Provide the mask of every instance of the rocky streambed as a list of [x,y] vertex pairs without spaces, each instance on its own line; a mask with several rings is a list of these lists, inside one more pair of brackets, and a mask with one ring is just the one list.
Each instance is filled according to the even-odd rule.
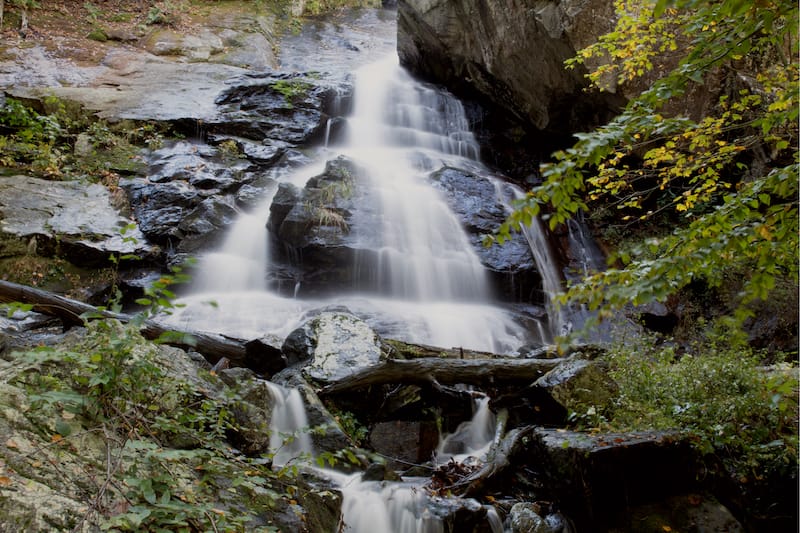
[[[496,248],[483,248],[481,237],[503,223],[513,184],[478,162],[479,145],[451,118],[443,121],[448,147],[412,148],[411,167],[463,230],[463,252],[484,271],[492,312],[460,293],[447,301],[397,308],[397,294],[384,292],[383,253],[380,190],[363,170],[363,154],[348,149],[353,128],[355,69],[379,59],[394,48],[394,10],[357,10],[303,23],[296,33],[279,38],[275,18],[248,5],[220,5],[185,30],[161,29],[90,45],[101,61],[89,65],[29,41],[6,45],[0,83],[8,96],[45,105],[51,94],[105,120],[163,125],[170,134],[135,155],[135,165],[109,165],[116,178],[106,185],[5,175],[0,184],[1,252],[4,258],[58,257],[77,270],[108,275],[82,278],[71,295],[100,305],[120,287],[125,310],[134,313],[133,301],[189,257],[201,256],[193,289],[168,316],[149,317],[164,327],[205,336],[203,343],[172,339],[173,348],[139,341],[134,328],[119,335],[144,345],[170,381],[187,382],[199,397],[233,411],[234,423],[219,441],[233,450],[225,465],[238,481],[275,458],[276,406],[287,402],[269,390],[273,383],[300,393],[316,458],[337,456],[340,470],[364,473],[361,480],[391,486],[400,475],[427,478],[420,486],[434,503],[426,510],[444,530],[461,531],[694,531],[740,531],[767,523],[784,528],[787,517],[752,518],[740,491],[717,478],[702,479],[703,459],[678,432],[627,433],[577,432],[568,413],[609,402],[616,392],[600,347],[583,346],[558,355],[549,345],[553,324],[546,311],[545,270],[522,233]],[[130,512],[132,502],[117,485],[102,506],[96,491],[103,446],[124,468],[142,468],[128,449],[89,439],[61,438],[100,431],[71,411],[53,403],[50,422],[42,422],[25,397],[30,358],[18,353],[38,345],[84,348],[98,326],[62,332],[44,308],[42,314],[22,310],[3,322],[3,430],[0,509],[15,530],[92,530],[103,523],[93,513]],[[220,512],[248,517],[244,529],[334,531],[341,526],[342,489],[323,477],[301,468],[278,499],[266,494],[269,483],[243,483],[242,496],[219,497]],[[475,419],[474,399],[480,394],[492,416],[488,454],[479,461],[460,459],[443,465],[430,462],[441,440]],[[256,221],[243,229],[251,252],[268,245],[270,261],[253,277],[225,252],[232,233],[247,215]],[[422,342],[453,326],[464,340],[475,328],[470,308],[501,340]],[[452,110],[458,102],[439,88],[414,82],[413,91],[433,95],[435,112]],[[50,271],[40,286],[62,293],[68,275]],[[169,450],[204,449],[200,443],[160,440]],[[75,151],[88,157],[105,148],[75,142]],[[178,465],[178,478],[192,480],[194,464]],[[221,286],[224,290],[198,291],[196,283]],[[377,162],[383,170],[397,165],[387,156]],[[208,319],[203,306],[223,310]]]

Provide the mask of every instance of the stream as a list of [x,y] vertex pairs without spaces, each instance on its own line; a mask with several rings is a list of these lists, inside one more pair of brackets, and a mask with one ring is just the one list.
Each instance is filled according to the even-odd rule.
[[[511,302],[502,302],[463,226],[430,176],[451,168],[488,180],[506,209],[522,192],[495,177],[480,161],[479,149],[460,102],[447,92],[415,80],[399,66],[392,39],[381,40],[365,54],[371,60],[352,70],[353,96],[350,114],[336,118],[344,123],[334,137],[327,131],[324,143],[305,166],[271,172],[276,183],[253,209],[240,215],[221,247],[201,258],[191,293],[182,297],[167,322],[244,338],[260,338],[268,334],[283,338],[304,323],[315,310],[345,307],[368,323],[382,337],[435,346],[459,347],[518,357],[522,346],[549,344],[564,322],[551,308],[551,318],[530,318]],[[306,297],[303,280],[299,278],[290,294],[277,290],[270,277],[277,254],[268,225],[280,187],[301,189],[325,172],[330,160],[352,162],[353,181],[371,202],[355,206],[349,220],[346,238],[376,252],[355,256],[350,283],[335,285],[328,296]],[[423,486],[429,478],[407,478],[400,482],[364,481],[360,475],[327,470],[319,471],[342,491],[342,532],[436,533],[445,531],[445,524],[433,509],[447,504],[447,498],[431,495]],[[271,427],[274,465],[298,462],[311,468],[309,459],[316,453],[304,429],[309,425],[300,393],[269,383],[275,403]],[[452,461],[477,464],[484,456],[497,435],[488,397],[477,392],[472,418],[441,439],[429,468]],[[542,291],[549,295],[560,290],[562,275],[538,223],[525,229],[542,281]],[[489,531],[503,532],[503,524],[493,507],[482,510]],[[339,38],[334,25],[325,30],[326,39]],[[373,27],[383,30],[394,26],[378,18]],[[466,505],[482,508],[476,500],[466,500]],[[297,58],[288,57],[284,64],[293,65]]]

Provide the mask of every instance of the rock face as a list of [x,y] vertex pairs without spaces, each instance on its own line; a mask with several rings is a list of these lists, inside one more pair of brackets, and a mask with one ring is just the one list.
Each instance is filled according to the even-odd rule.
[[355,164],[344,156],[328,162],[323,173],[310,179],[302,190],[289,183],[281,183],[271,205],[268,227],[279,245],[284,260],[303,270],[292,275],[302,281],[304,293],[321,292],[354,281],[353,270],[359,262],[369,266],[380,247],[378,202]]
[[488,247],[483,245],[483,237],[493,233],[505,219],[507,211],[498,197],[498,190],[489,179],[460,169],[446,167],[433,173],[430,178],[434,186],[443,192],[445,199],[450,207],[459,218],[468,233],[469,240],[482,263],[491,273],[495,284],[506,298],[513,301],[535,301],[532,295],[541,289],[541,280],[530,247],[523,233],[513,232],[506,242]]
[[591,0],[587,2],[540,0],[529,2],[477,0],[403,0],[398,3],[398,49],[401,62],[416,73],[441,83],[461,94],[478,93],[507,112],[540,130],[559,131],[576,131],[576,125],[582,129],[616,101],[585,94],[582,69],[566,70],[563,61],[574,56],[575,51],[610,28],[613,20],[613,4],[607,0]]
[[98,184],[50,181],[26,176],[0,177],[0,227],[4,236],[0,246],[0,255],[7,256],[23,253],[46,255],[55,254],[57,248],[75,264],[93,266],[104,263],[110,254],[133,254],[146,259],[157,253],[158,249],[147,243],[138,226],[129,227],[131,221],[125,218],[112,205],[112,199],[108,189]]

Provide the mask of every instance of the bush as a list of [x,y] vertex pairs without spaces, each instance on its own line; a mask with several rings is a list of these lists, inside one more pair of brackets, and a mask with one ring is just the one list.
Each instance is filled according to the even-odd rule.
[[613,429],[680,429],[688,435],[700,452],[718,457],[728,471],[739,479],[759,479],[767,474],[796,468],[798,448],[797,390],[797,369],[786,364],[767,368],[762,366],[760,355],[748,348],[740,336],[711,335],[682,354],[669,344],[659,346],[647,341],[613,349],[609,358],[612,377],[617,381],[620,390],[608,418]]

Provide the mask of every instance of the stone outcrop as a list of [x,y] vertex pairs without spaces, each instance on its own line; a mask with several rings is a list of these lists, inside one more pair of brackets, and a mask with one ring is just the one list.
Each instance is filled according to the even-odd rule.
[[0,242],[0,256],[27,255],[52,255],[58,253],[69,258],[74,264],[92,266],[104,264],[110,254],[124,255],[131,254],[147,259],[158,253],[158,249],[147,242],[139,227],[133,224],[114,207],[112,195],[107,188],[99,184],[52,181],[26,176],[0,177],[0,228],[4,237]]
[[620,102],[614,97],[585,93],[584,69],[567,70],[563,61],[574,56],[575,52],[609,29],[613,21],[613,4],[607,0],[576,1],[572,0],[521,2],[511,0],[489,1],[403,0],[398,3],[398,50],[402,63],[418,74],[443,84],[461,94],[478,94],[525,124],[529,124],[540,130],[561,132],[583,130]]

